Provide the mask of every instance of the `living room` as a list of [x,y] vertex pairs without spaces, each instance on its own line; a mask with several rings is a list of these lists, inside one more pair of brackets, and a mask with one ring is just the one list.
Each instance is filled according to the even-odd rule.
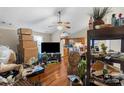
[[124,86],[124,77],[123,70],[124,72],[123,63],[123,54],[124,50],[123,45],[124,14],[123,16],[124,8],[122,7],[15,7],[0,7],[0,13],[1,11],[0,18],[0,85],[3,86],[64,86]]

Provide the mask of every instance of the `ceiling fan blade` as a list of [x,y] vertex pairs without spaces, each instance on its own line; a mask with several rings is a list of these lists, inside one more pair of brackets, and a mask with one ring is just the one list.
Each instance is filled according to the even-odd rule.
[[62,22],[65,24],[70,24],[70,22]]
[[68,26],[64,26],[69,29],[72,27]]
[[56,23],[60,25],[64,23],[60,21],[61,22],[58,22]]
[[56,22],[59,24],[70,24],[70,22],[64,22],[60,21],[62,22]]

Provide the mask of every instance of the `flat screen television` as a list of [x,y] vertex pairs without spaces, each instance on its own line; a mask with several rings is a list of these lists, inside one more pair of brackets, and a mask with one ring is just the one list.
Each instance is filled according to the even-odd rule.
[[60,53],[60,43],[58,42],[42,42],[41,45],[41,53],[45,52],[48,53]]

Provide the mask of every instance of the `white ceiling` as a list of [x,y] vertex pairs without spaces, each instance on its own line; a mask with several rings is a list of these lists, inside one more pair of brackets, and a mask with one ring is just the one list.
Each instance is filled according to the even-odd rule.
[[[43,7],[17,7],[10,7],[12,8],[6,7],[1,7],[0,10],[0,22],[4,21],[9,24],[9,23],[13,24],[11,25],[17,28],[15,29],[22,27],[28,27],[32,29],[33,29],[33,31],[49,33],[52,33],[58,29],[54,28],[49,28],[48,26],[55,24],[57,20],[57,11],[62,10],[62,19],[63,21],[67,21],[71,22],[71,29],[67,31],[69,31],[73,33],[87,27],[88,26],[89,14],[91,13],[92,9],[92,8],[74,8],[73,7],[67,8],[66,7],[62,8],[57,8],[51,7],[47,8]],[[115,10],[119,12],[124,10],[124,8],[113,8],[113,11],[115,11]],[[1,22],[0,25],[2,25]]]

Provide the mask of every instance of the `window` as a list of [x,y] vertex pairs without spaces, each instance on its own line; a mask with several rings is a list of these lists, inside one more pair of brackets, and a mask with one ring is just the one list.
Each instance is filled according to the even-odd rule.
[[36,41],[37,42],[38,52],[41,53],[41,42],[43,42],[43,37],[38,35],[34,35],[33,37],[35,42]]
[[99,46],[99,48],[102,43],[103,43],[108,47],[107,50],[113,50],[119,52],[120,52],[121,46],[121,40],[95,40],[94,44],[95,46]]

